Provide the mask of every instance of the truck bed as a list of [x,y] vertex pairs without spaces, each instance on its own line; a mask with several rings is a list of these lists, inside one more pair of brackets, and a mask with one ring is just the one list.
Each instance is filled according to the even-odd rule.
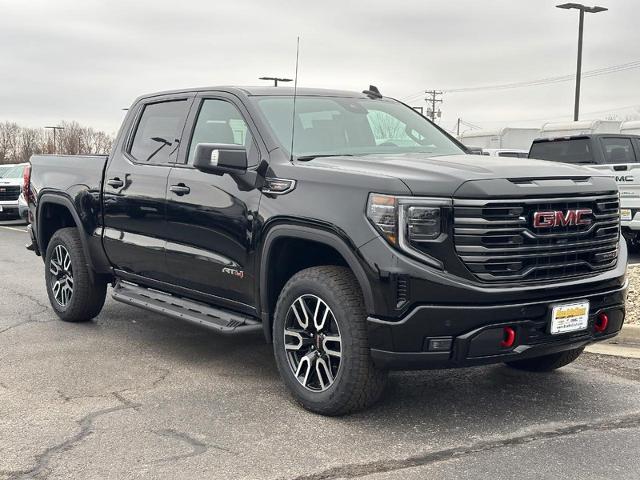
[[30,158],[31,170],[31,190],[36,199],[45,187],[46,191],[63,192],[70,197],[74,197],[77,191],[82,190],[99,193],[104,171],[108,157],[107,155],[35,155]]

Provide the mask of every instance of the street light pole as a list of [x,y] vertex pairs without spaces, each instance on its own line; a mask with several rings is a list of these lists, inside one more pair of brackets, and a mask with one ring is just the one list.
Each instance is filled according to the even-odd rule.
[[583,42],[584,20],[585,13],[597,13],[607,11],[607,8],[598,6],[590,7],[581,4],[573,3],[567,3],[565,4],[557,5],[557,8],[566,9],[575,9],[579,10],[579,22],[578,41],[577,64],[574,111],[574,121],[578,121],[579,117],[579,107],[581,83],[582,57]]
[[577,68],[575,89],[574,112],[574,121],[578,121],[579,117],[579,105],[580,97],[581,81],[582,59],[583,36],[584,24],[584,10],[580,8],[579,17],[578,47],[577,58]]
[[43,128],[48,129],[52,129],[53,131],[53,140],[54,152],[52,153],[56,154],[57,153],[57,149],[56,134],[58,130],[64,130],[64,127],[58,126],[46,126]]

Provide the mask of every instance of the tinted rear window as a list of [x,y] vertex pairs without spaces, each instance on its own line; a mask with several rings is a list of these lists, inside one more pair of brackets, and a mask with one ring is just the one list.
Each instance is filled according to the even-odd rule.
[[590,139],[584,139],[562,140],[538,142],[533,144],[530,151],[529,158],[577,164],[584,163],[595,163],[591,146]]
[[522,152],[499,152],[498,155],[500,157],[521,158],[527,158],[529,154]]

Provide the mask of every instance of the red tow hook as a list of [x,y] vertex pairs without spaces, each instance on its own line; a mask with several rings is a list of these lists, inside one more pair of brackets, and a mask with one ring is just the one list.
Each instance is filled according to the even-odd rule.
[[510,348],[515,344],[516,334],[514,328],[510,327],[504,327],[503,331],[504,335],[504,339],[501,341],[500,346],[504,348]]
[[597,333],[601,333],[603,332],[607,329],[609,320],[607,314],[603,312],[598,315],[598,316],[595,323],[594,328]]

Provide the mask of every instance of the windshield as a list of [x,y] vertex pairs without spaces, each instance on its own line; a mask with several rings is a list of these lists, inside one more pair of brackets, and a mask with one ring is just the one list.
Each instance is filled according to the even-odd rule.
[[[301,96],[296,98],[295,137],[293,147],[293,155],[298,158],[306,157],[341,155],[393,154],[419,152],[430,156],[464,154],[463,150],[444,134],[413,110],[393,100],[383,99],[327,97],[309,97]],[[255,97],[254,101],[285,151],[289,152],[291,148],[293,97]]]
[[0,166],[0,178],[21,178],[23,175],[24,165],[16,165],[18,166],[10,165]]
[[578,139],[534,142],[529,153],[529,158],[536,159],[578,164],[591,164],[595,163],[589,139],[584,138]]

